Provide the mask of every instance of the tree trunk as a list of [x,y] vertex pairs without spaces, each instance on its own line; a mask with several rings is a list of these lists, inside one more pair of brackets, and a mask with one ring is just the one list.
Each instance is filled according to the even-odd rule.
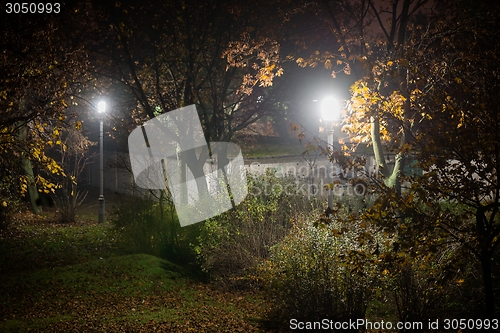
[[33,169],[30,160],[26,159],[23,154],[22,161],[23,168],[26,174],[28,183],[27,186],[28,195],[33,213],[39,215],[43,212],[40,203],[40,199],[35,181]]
[[483,278],[484,290],[485,298],[486,318],[490,319],[494,319],[495,307],[495,299],[494,294],[492,274],[491,263],[491,257],[489,252],[485,251],[485,252],[481,254],[481,262]]
[[[42,211],[40,199],[35,180],[35,178],[31,162],[30,160],[26,158],[25,153],[22,153],[21,158],[22,166],[26,175],[27,179],[27,192],[31,207],[34,214],[41,215]],[[19,131],[19,135],[23,142],[26,140],[27,132],[27,128],[24,124]]]
[[385,161],[383,147],[380,136],[380,125],[378,116],[373,116],[371,119],[371,137],[374,155],[379,171],[383,176],[385,185],[390,188],[394,188],[397,192],[397,193],[401,193],[400,182],[399,184],[398,177],[402,167],[401,161],[403,157],[401,153],[397,153],[394,166],[392,170],[389,170],[387,163]]

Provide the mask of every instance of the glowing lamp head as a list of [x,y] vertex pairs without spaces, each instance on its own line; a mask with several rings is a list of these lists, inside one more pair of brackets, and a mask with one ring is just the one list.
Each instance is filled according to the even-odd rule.
[[321,118],[325,121],[329,121],[340,122],[342,119],[342,106],[341,101],[338,100],[332,97],[330,97],[323,100],[321,106]]
[[101,113],[105,113],[106,109],[106,102],[102,101],[100,101],[97,106],[98,112],[98,113],[103,114]]

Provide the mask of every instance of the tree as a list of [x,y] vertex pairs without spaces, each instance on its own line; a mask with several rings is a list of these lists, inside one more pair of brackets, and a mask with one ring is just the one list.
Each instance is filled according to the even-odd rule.
[[[62,169],[54,160],[45,154],[45,148],[50,146],[49,142],[54,142],[65,121],[65,110],[71,103],[71,96],[75,87],[85,78],[86,58],[79,45],[82,30],[75,23],[76,19],[70,21],[68,15],[24,15],[22,20],[16,15],[7,15],[3,21],[0,42],[3,56],[0,65],[0,126],[2,135],[0,141],[0,151],[2,167],[14,174],[19,182],[22,193],[28,192],[33,211],[40,213],[37,185],[41,187],[40,191],[55,187],[48,180],[33,171],[33,162],[37,168],[44,169],[50,173],[62,173]],[[66,7],[72,12],[78,8]]]
[[[459,242],[476,256],[482,268],[486,314],[489,319],[495,317],[492,263],[498,252],[499,234],[498,199],[498,139],[496,134],[499,128],[497,91],[498,87],[498,47],[495,41],[498,37],[498,7],[485,2],[473,4],[466,1],[440,4],[424,16],[415,16],[413,22],[409,20],[416,7],[426,2],[393,1],[393,10],[402,5],[402,12],[391,17],[401,20],[382,30],[387,40],[387,53],[382,56],[369,55],[363,63],[370,63],[371,74],[353,85],[351,111],[346,128],[359,139],[372,141],[375,156],[386,185],[397,192],[384,192],[374,210],[378,213],[370,217],[396,231],[402,252],[418,249],[418,242],[423,242],[429,251],[445,240]],[[404,177],[401,173],[406,158],[414,155],[425,173],[419,178]],[[381,152],[383,141],[396,152],[396,158],[393,170],[388,169]],[[409,192],[403,196],[398,184],[404,178],[409,185]],[[443,200],[461,205],[462,209],[457,213],[458,207],[450,208],[442,204]],[[379,13],[374,15],[377,21],[381,22]],[[393,213],[384,215],[384,211]]]
[[[371,0],[358,2],[344,1],[327,5],[327,9],[332,22],[334,32],[340,43],[338,63],[344,67],[344,72],[354,72],[362,77],[351,86],[352,98],[344,129],[350,134],[353,142],[367,142],[371,143],[378,168],[386,186],[394,188],[401,193],[400,175],[405,165],[407,152],[415,122],[419,119],[418,107],[412,102],[416,87],[411,82],[408,54],[419,42],[419,32],[430,20],[432,13],[427,0],[399,0],[378,4]],[[387,149],[395,153],[395,163],[391,169],[387,163],[384,154]],[[342,16],[336,17],[339,12]]]
[[405,177],[409,185],[407,194],[397,196],[387,192],[380,197],[377,203],[365,217],[376,221],[381,225],[398,233],[398,251],[431,251],[448,242],[458,243],[475,256],[482,270],[486,317],[495,319],[495,296],[493,268],[498,266],[500,235],[500,219],[498,215],[500,187],[498,180],[499,164],[499,138],[497,134],[500,127],[498,112],[499,64],[500,50],[497,45],[499,8],[485,2],[471,4],[465,1],[444,4],[436,9],[441,13],[431,25],[420,31],[419,42],[408,56],[409,86],[414,88],[409,102],[420,112],[412,125],[412,137],[403,153],[415,155],[424,173],[417,177]]
[[500,89],[500,50],[498,46],[499,30],[498,22],[500,15],[499,6],[492,6],[486,2],[472,4],[465,2],[460,2],[461,13],[453,20],[446,20],[450,30],[457,32],[452,35],[442,35],[435,41],[437,50],[447,50],[439,52],[439,60],[432,62],[422,62],[421,71],[428,79],[431,98],[425,98],[425,116],[427,120],[417,136],[418,157],[424,170],[429,171],[419,179],[420,194],[427,196],[429,200],[456,202],[464,206],[462,216],[457,216],[447,210],[439,210],[438,226],[470,250],[481,264],[485,294],[486,313],[489,318],[494,318],[495,311],[492,266],[497,265],[500,236],[500,219],[498,212],[500,205],[500,184],[498,178],[500,170],[500,125],[498,89]]
[[[243,5],[229,1],[191,2],[188,6],[179,0],[161,4],[150,2],[144,2],[139,5],[130,2],[121,2],[112,6],[94,6],[101,11],[102,37],[99,47],[93,47],[99,56],[98,74],[125,85],[125,89],[135,97],[137,105],[131,116],[139,123],[171,110],[192,104],[197,104],[207,141],[228,141],[238,131],[259,119],[273,106],[273,96],[262,92],[254,83],[250,85],[255,89],[248,89],[249,78],[246,74],[246,68],[228,66],[229,55],[226,51],[230,43],[246,33],[250,26],[255,28],[253,6]],[[268,48],[268,53],[273,53],[273,45],[262,45],[261,49]],[[267,97],[257,101],[258,95]],[[244,90],[241,85],[244,81],[246,85]],[[112,29],[108,30],[110,24]]]
[[[282,62],[293,58],[300,67],[309,67],[323,66],[332,73],[333,78],[353,76],[352,97],[344,129],[351,137],[353,143],[370,143],[381,175],[386,185],[401,191],[399,176],[405,165],[405,151],[410,140],[414,124],[419,118],[418,109],[412,103],[412,97],[415,93],[415,87],[409,84],[409,68],[408,53],[418,43],[419,31],[431,20],[433,12],[429,0],[400,0],[378,3],[372,0],[342,0],[338,1],[299,2],[289,3],[284,0],[281,28],[289,32],[295,29],[294,34],[270,34],[275,38],[282,38],[299,47],[287,48],[287,53],[281,55]],[[396,154],[394,167],[390,168],[383,156],[389,150]],[[257,45],[260,39],[256,39],[248,45]],[[266,69],[264,62],[259,69]],[[293,19],[293,24],[285,23]]]
[[64,175],[55,181],[60,185],[60,189],[55,198],[55,202],[59,215],[59,221],[63,223],[74,222],[76,211],[86,197],[87,192],[81,192],[78,188],[78,181],[82,173],[92,157],[88,155],[90,147],[97,143],[89,141],[87,137],[82,134],[78,119],[72,125],[63,129],[57,139],[62,142],[57,147],[58,163],[64,171]]

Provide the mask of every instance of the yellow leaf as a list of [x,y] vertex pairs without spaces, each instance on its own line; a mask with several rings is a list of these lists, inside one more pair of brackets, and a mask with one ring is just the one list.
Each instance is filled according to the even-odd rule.
[[325,62],[324,67],[325,65],[325,69],[330,69],[332,68],[332,64],[330,59],[327,59]]
[[307,62],[302,58],[298,58],[296,61],[299,66],[303,68],[307,66]]
[[343,68],[345,69],[343,70],[346,75],[350,75],[351,74],[351,70],[349,64],[345,64],[347,65]]

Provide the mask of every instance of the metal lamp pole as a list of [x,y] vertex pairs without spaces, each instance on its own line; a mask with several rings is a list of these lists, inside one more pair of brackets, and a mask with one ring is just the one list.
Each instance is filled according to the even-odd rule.
[[[328,146],[333,150],[334,138],[334,132],[333,127],[338,125],[341,120],[342,107],[340,101],[334,98],[330,97],[323,101],[321,107],[322,119],[329,123],[329,128],[327,131],[328,138],[327,139]],[[331,187],[329,187],[328,192],[328,207],[330,210],[333,209],[333,192]],[[330,163],[330,172],[328,179],[331,185],[333,183],[333,163]]]
[[[334,139],[333,134],[334,134],[333,127],[333,120],[330,124],[330,128],[327,132],[328,136],[328,142],[327,140],[328,145],[332,150],[333,152],[333,143]],[[330,185],[328,192],[328,207],[329,209],[333,209],[333,192],[331,187]],[[330,168],[329,173],[329,183],[333,185],[333,162],[332,162],[330,163],[329,164]]]
[[102,101],[98,103],[98,112],[100,115],[100,189],[99,204],[98,221],[100,224],[105,222],[105,203],[103,185],[103,119],[106,108],[106,102]]

